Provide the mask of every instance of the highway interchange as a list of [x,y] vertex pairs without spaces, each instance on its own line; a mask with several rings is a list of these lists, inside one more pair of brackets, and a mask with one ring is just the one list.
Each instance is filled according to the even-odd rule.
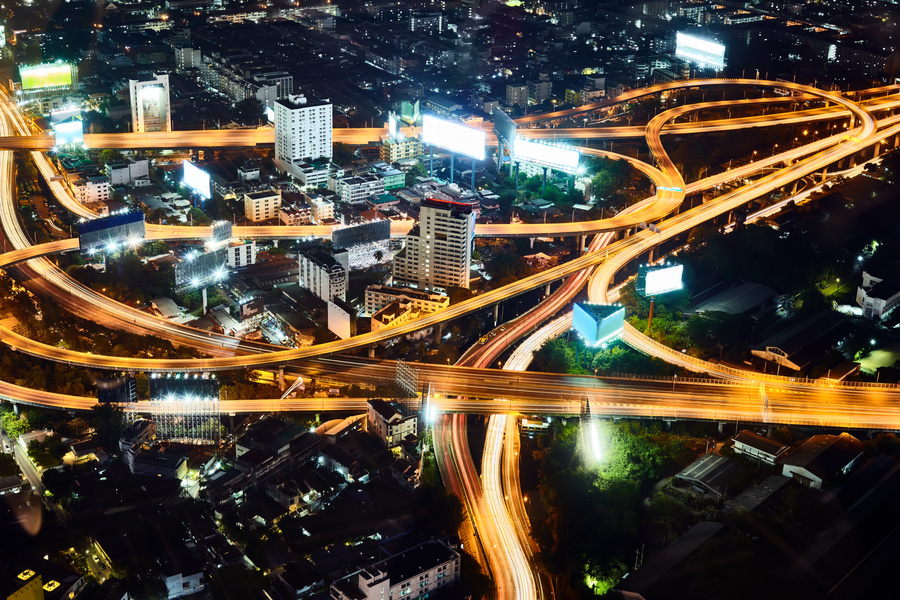
[[[817,98],[835,106],[724,121],[690,121],[697,111],[731,106],[745,101],[709,102],[672,108],[657,115],[645,128],[521,129],[527,137],[548,138],[629,137],[645,135],[656,166],[601,150],[585,149],[586,153],[626,159],[654,182],[658,194],[608,220],[576,223],[480,226],[476,233],[482,236],[594,235],[586,253],[572,261],[456,305],[447,310],[389,330],[304,349],[280,350],[186,330],[109,300],[67,278],[45,256],[77,248],[77,239],[32,246],[16,220],[12,152],[0,151],[0,224],[13,251],[0,255],[0,268],[22,270],[41,291],[79,299],[72,304],[75,314],[200,345],[211,357],[193,361],[138,359],[83,354],[34,342],[6,329],[0,330],[0,340],[18,350],[51,360],[97,368],[154,371],[205,371],[291,363],[302,359],[304,372],[355,381],[391,370],[389,362],[333,356],[338,353],[363,348],[490,307],[517,294],[568,278],[546,301],[498,331],[487,345],[469,350],[457,366],[420,365],[420,379],[441,392],[433,401],[438,411],[447,414],[435,431],[435,448],[445,482],[465,499],[495,578],[503,598],[546,596],[544,585],[536,582],[529,565],[530,548],[515,466],[516,413],[579,414],[583,397],[589,397],[593,414],[680,419],[742,420],[847,427],[900,428],[900,395],[893,386],[852,387],[831,383],[801,382],[720,368],[660,347],[631,328],[623,334],[629,344],[696,371],[708,371],[730,382],[621,380],[524,372],[534,347],[569,327],[566,314],[544,325],[587,284],[590,301],[607,303],[616,273],[632,261],[681,233],[879,143],[900,133],[900,123],[891,113],[900,103],[895,85],[868,91],[886,96],[861,102],[806,86],[746,79],[679,82],[636,91],[610,102],[519,120],[524,125],[593,112],[631,99],[686,87],[788,88],[802,95],[794,101]],[[851,118],[848,130],[687,185],[662,145],[664,135],[834,119],[839,114]],[[28,148],[57,198],[85,219],[94,216],[71,200],[42,151],[48,140],[30,133],[17,108],[3,101],[1,148]],[[271,129],[217,133],[175,132],[163,140],[88,137],[94,147],[217,146],[270,144]],[[222,409],[231,412],[283,410],[357,410],[365,401],[358,399],[231,400]],[[29,404],[84,409],[96,400],[33,391],[0,381],[0,397]],[[467,447],[464,416],[466,412],[492,413],[479,483]],[[676,213],[686,195],[756,174],[772,166],[782,167],[699,207]],[[238,237],[327,237],[331,232],[322,228],[259,228],[236,230]],[[150,226],[147,239],[195,239],[207,232],[200,228]],[[335,140],[356,143],[380,130],[335,130]],[[501,371],[487,368],[507,348],[528,335]],[[618,240],[618,234],[643,222],[658,222],[660,233],[643,230]],[[413,224],[400,222],[392,232],[400,236]],[[873,114],[892,111],[879,121]],[[788,101],[769,98],[770,105]],[[672,124],[679,116],[689,121]]]

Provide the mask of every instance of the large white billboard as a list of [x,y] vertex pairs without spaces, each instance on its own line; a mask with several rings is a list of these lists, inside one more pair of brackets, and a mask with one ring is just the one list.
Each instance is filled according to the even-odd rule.
[[645,290],[644,295],[648,297],[659,295],[682,289],[682,285],[683,265],[678,264],[663,268],[648,270],[646,274]]
[[485,131],[468,127],[459,123],[438,118],[431,115],[423,115],[422,143],[441,147],[453,152],[481,160],[485,159]]
[[554,169],[571,173],[577,171],[580,158],[580,153],[574,150],[540,143],[529,140],[517,138],[513,148],[513,160],[532,163]]
[[693,62],[703,67],[712,67],[718,69],[722,69],[725,64],[725,46],[714,41],[697,37],[689,34],[678,32],[676,35],[676,57],[684,59]]
[[184,171],[184,184],[196,192],[203,197],[207,199],[211,198],[210,179],[209,174],[197,167],[189,161],[183,161]]
[[75,119],[67,121],[53,124],[53,129],[57,146],[62,146],[70,144],[80,144],[84,142],[83,131],[83,124],[81,120]]

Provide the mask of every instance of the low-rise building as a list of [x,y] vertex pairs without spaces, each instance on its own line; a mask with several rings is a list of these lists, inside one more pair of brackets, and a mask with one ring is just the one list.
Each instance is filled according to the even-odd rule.
[[862,457],[864,450],[862,442],[846,432],[839,435],[816,435],[807,440],[782,460],[782,475],[793,478],[805,486],[814,489],[819,489],[835,477],[848,474]]
[[397,300],[402,300],[412,305],[424,314],[429,314],[449,307],[449,297],[442,293],[426,291],[403,287],[386,286],[377,284],[367,287],[365,295],[365,313],[370,316]]
[[372,399],[367,402],[367,418],[366,423],[369,433],[378,437],[389,449],[399,445],[410,435],[417,436],[417,416],[414,414],[410,416],[404,416],[396,405],[380,399]]
[[75,199],[80,203],[85,204],[97,202],[104,202],[110,200],[110,180],[104,175],[88,175],[81,179],[70,180],[69,185]]
[[275,190],[264,190],[261,191],[244,194],[243,198],[245,210],[245,217],[251,221],[258,222],[276,218],[278,217],[281,204],[281,196],[279,191]]
[[385,190],[383,178],[375,174],[329,179],[329,189],[337,193],[341,201],[352,204],[363,204],[369,196],[377,196],[383,194]]
[[388,327],[399,325],[418,318],[423,313],[411,303],[401,299],[393,302],[376,312],[371,317],[371,331],[376,332]]
[[138,476],[157,477],[167,479],[183,479],[187,473],[187,459],[183,456],[175,454],[170,454],[163,451],[157,451],[140,449],[133,457],[133,473]]
[[770,465],[775,465],[787,449],[786,445],[744,429],[733,440],[734,444],[733,447],[735,454],[741,454]]
[[228,266],[232,268],[236,268],[254,264],[256,263],[257,253],[257,247],[255,241],[232,242],[225,248]]
[[863,281],[856,294],[856,302],[863,310],[863,314],[868,318],[881,317],[900,304],[900,277],[889,280],[877,277],[863,270]]
[[375,600],[379,598],[425,598],[454,585],[460,578],[460,558],[459,553],[442,540],[430,540],[381,561],[333,583],[330,591],[332,600]]
[[397,189],[405,187],[406,175],[400,170],[387,165],[384,165],[373,168],[376,174],[383,179],[383,185],[385,190]]
[[129,159],[120,161],[114,161],[106,163],[104,171],[112,186],[126,185],[129,186],[145,186],[150,185],[149,172],[149,161],[145,159],[136,160],[129,157]]
[[322,196],[316,196],[314,197],[309,197],[307,202],[310,207],[313,222],[317,224],[323,224],[325,221],[334,220],[334,203]]
[[381,160],[391,164],[399,162],[403,160],[415,159],[425,154],[423,142],[414,136],[402,139],[383,138],[379,153]]
[[[279,217],[282,224],[289,226],[309,225],[313,219],[313,208],[304,202],[295,202],[290,204],[282,204],[279,211]],[[283,194],[283,201],[287,195]]]
[[321,248],[314,247],[300,251],[298,259],[299,267],[299,284],[323,300],[329,301],[336,297],[346,302],[347,281],[349,266],[349,257],[346,251],[327,252]]

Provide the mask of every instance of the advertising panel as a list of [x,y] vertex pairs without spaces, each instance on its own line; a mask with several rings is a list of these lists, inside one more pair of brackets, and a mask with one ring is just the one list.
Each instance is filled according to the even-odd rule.
[[189,161],[184,161],[184,184],[204,198],[209,199],[211,196],[210,175],[197,167]]
[[264,309],[264,302],[263,297],[257,296],[245,302],[240,305],[240,320],[243,321],[258,315],[262,313]]
[[72,67],[67,63],[48,63],[29,66],[24,66],[20,67],[20,73],[23,90],[32,90],[70,86],[72,83]]
[[177,288],[195,289],[211,283],[215,283],[225,280],[230,274],[227,263],[226,248],[220,248],[209,252],[188,256],[184,261],[174,265],[175,283]]
[[399,120],[394,112],[390,112],[389,115],[388,128],[388,132],[389,138],[393,140],[397,140],[402,139],[403,136],[401,135],[400,130]]
[[722,69],[725,64],[725,46],[712,40],[705,39],[681,32],[677,32],[676,37],[676,57],[693,62],[701,66]]
[[81,144],[84,142],[83,131],[83,124],[81,120],[77,119],[53,124],[54,133],[57,147],[69,144]]
[[391,229],[389,220],[385,219],[344,227],[337,227],[332,230],[332,248],[337,249],[350,248],[357,245],[366,244],[388,240],[390,236]]
[[646,297],[657,296],[682,289],[683,285],[682,281],[683,269],[683,265],[672,263],[665,263],[667,264],[656,266],[640,266],[636,283],[636,291],[640,294]]
[[92,254],[98,250],[114,251],[123,247],[127,244],[137,243],[145,237],[145,224],[143,211],[133,211],[125,213],[117,214],[86,221],[78,225],[80,252]]
[[485,156],[485,131],[468,127],[460,123],[441,119],[432,115],[424,115],[423,120],[423,128],[422,139],[423,143],[444,148],[452,152],[464,155],[479,160],[483,160]]
[[494,132],[498,138],[502,140],[512,150],[516,140],[516,130],[517,126],[515,122],[511,119],[507,113],[498,107],[495,107],[493,111],[494,128]]
[[571,173],[577,171],[581,153],[570,149],[536,142],[520,138],[516,140],[513,152],[513,160],[527,162]]
[[573,310],[573,327],[588,345],[599,345],[609,341],[620,335],[624,327],[625,307],[617,305],[575,304]]
[[154,373],[149,377],[150,401],[219,401],[219,382],[215,375],[209,376],[184,373],[170,373],[164,374]]

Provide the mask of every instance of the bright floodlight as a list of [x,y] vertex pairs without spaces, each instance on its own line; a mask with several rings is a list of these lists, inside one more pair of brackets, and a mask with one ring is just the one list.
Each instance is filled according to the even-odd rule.
[[518,138],[515,142],[513,150],[513,160],[522,161],[570,173],[578,171],[579,167],[580,153],[571,149],[540,143],[526,139]]
[[423,123],[422,141],[428,145],[438,146],[447,150],[482,161],[485,157],[485,131],[468,127],[460,123],[441,119],[431,115],[424,115]]
[[676,57],[692,62],[702,67],[712,67],[716,69],[722,69],[725,64],[725,46],[714,41],[701,38],[685,33],[678,32],[676,35]]

